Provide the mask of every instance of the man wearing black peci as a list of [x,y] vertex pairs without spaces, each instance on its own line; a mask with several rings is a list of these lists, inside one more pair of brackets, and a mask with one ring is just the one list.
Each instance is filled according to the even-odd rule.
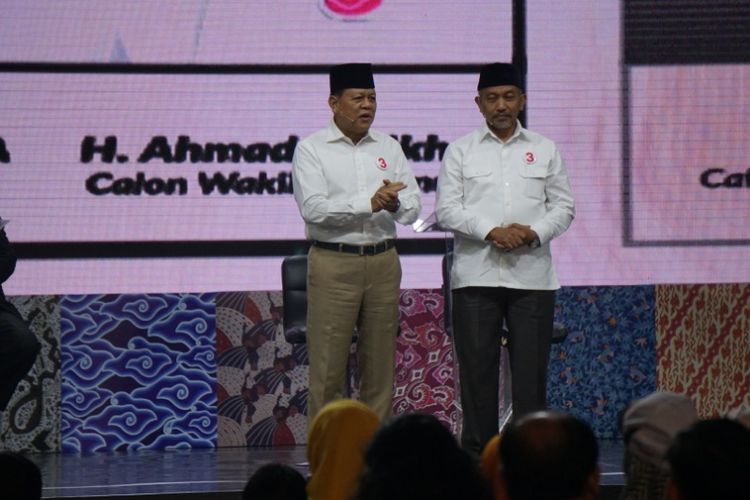
[[517,118],[527,102],[519,71],[511,64],[493,63],[481,69],[475,102],[484,119],[481,127],[448,145],[438,180],[436,210],[439,226],[454,233],[455,245],[451,274],[453,325],[454,339],[459,368],[463,417],[462,446],[477,455],[498,430],[498,387],[501,332],[505,324],[508,331],[514,417],[545,409],[547,367],[553,330],[555,290],[560,286],[552,264],[550,242],[567,230],[574,216],[575,210],[565,165],[554,142],[523,127]]
[[295,151],[293,162],[294,195],[306,226],[306,235],[312,242],[308,260],[308,289],[307,344],[310,361],[308,417],[311,421],[326,403],[341,396],[353,330],[358,330],[357,353],[361,379],[360,390],[361,400],[385,420],[391,413],[401,268],[394,244],[397,223],[407,225],[417,220],[421,206],[417,183],[399,143],[388,135],[371,129],[377,107],[374,80],[370,64],[344,64],[331,68],[328,104],[334,115],[329,125],[301,141]]

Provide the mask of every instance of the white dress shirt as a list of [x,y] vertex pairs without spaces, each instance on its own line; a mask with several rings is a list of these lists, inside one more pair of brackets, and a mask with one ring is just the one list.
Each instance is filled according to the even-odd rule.
[[[451,283],[452,289],[471,286],[499,286],[518,289],[551,290],[559,288],[550,253],[550,241],[564,232],[569,226],[575,214],[574,203],[564,163],[554,142],[522,127],[518,121],[514,134],[504,143],[493,134],[486,124],[449,145],[445,153],[438,181],[436,209],[438,222],[442,229],[454,232],[455,241]],[[513,223],[528,225],[538,234],[539,245],[524,246],[511,251],[500,250],[484,239],[493,228],[506,226]]]
[[[321,241],[358,245],[375,243],[396,237],[395,221],[405,225],[413,223],[418,217],[421,207],[420,193],[416,180],[399,143],[388,135],[372,130],[356,145],[331,121],[329,126],[314,133],[300,142],[296,147],[293,160],[293,182],[294,196],[306,225],[306,238]],[[404,183],[407,187],[399,193],[400,208],[394,213],[384,210],[372,213],[371,198],[383,184],[383,179]]]

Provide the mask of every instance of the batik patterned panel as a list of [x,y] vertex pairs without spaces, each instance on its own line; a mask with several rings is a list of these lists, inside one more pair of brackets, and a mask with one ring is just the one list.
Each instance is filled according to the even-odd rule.
[[156,295],[104,295],[66,296],[61,299],[62,385],[62,417],[61,430],[64,452],[205,447],[216,447],[215,328],[214,294],[160,294]]
[[9,298],[29,324],[30,330],[35,334],[41,345],[41,350],[29,374],[19,383],[6,411],[1,413],[2,422],[0,438],[0,450],[48,452],[56,452],[60,450],[60,313],[56,296],[27,296]]
[[745,284],[721,285],[678,285],[657,287],[657,371],[659,388],[689,395],[694,401],[700,415],[704,417],[718,416],[742,405],[750,406],[750,285]]
[[216,346],[218,371],[218,446],[279,446],[305,443],[307,427],[306,416],[307,408],[308,362],[305,344],[289,344],[284,337],[281,320],[283,314],[281,292],[233,292],[218,294],[216,298],[217,334]]
[[455,432],[460,417],[455,400],[456,387],[454,362],[451,338],[445,332],[444,323],[444,304],[442,290],[404,290],[400,298],[401,330],[397,343],[397,348],[394,405],[394,413],[398,414],[415,412],[432,414],[445,423]]
[[654,286],[634,286],[630,287],[575,287],[563,288],[557,292],[556,320],[568,327],[569,333],[564,342],[553,346],[549,368],[548,391],[548,405],[552,408],[567,411],[589,422],[599,438],[608,439],[619,437],[618,418],[621,411],[633,400],[644,396],[655,390],[655,363]]
[[[307,423],[308,361],[305,344],[291,345],[283,338],[281,294],[276,292],[237,293],[217,294],[217,333],[219,446],[273,446],[306,443]],[[397,344],[394,413],[417,412],[434,413],[454,429],[458,418],[454,403],[453,361],[450,338],[445,336],[443,326],[443,303],[441,291],[432,290],[407,290],[401,294],[401,332]],[[350,361],[350,395],[357,398],[356,347],[353,343]]]

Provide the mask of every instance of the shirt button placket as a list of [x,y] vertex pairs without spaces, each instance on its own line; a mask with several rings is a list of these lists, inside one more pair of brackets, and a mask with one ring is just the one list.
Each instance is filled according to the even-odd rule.
[[363,156],[359,150],[357,146],[355,146],[353,151],[354,161],[356,171],[357,187],[359,193],[364,194],[366,191],[366,174],[365,167],[363,163]]
[[506,146],[501,146],[501,162],[502,182],[504,206],[506,213],[510,209],[512,196],[511,184],[510,180],[511,176],[511,166],[509,160],[510,152]]
[[[365,155],[361,151],[358,146],[355,146],[353,152],[353,157],[355,166],[356,174],[357,189],[360,194],[367,194],[367,175],[366,166],[364,162]],[[371,225],[368,219],[362,222],[362,232],[367,233],[369,232]]]

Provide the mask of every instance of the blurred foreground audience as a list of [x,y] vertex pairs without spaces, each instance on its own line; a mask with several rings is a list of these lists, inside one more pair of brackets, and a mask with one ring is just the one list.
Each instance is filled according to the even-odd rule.
[[4,500],[37,500],[41,499],[42,491],[42,480],[41,473],[37,465],[33,462],[19,453],[5,451],[0,453],[0,497]]
[[511,425],[503,434],[500,440],[499,475],[503,497],[512,500],[591,500],[597,498],[599,488],[598,445],[592,430],[586,423],[569,414],[544,411],[526,415]]
[[253,473],[246,483],[243,491],[242,500],[307,500],[306,480],[302,474],[293,467],[279,463],[270,463],[262,466]]
[[357,481],[362,469],[364,452],[370,440],[380,424],[380,419],[371,409],[359,401],[348,399],[342,399],[331,402],[324,406],[314,419],[309,430],[307,454],[311,474],[307,486],[308,497],[312,500],[350,500],[356,488]]
[[501,500],[506,498],[503,492],[503,487],[500,481],[500,462],[499,449],[501,434],[496,434],[485,446],[480,457],[480,465],[482,473],[490,485],[494,500]]
[[622,498],[626,500],[647,500],[664,498],[666,484],[670,474],[666,454],[677,433],[687,428],[698,420],[697,412],[691,400],[687,396],[665,391],[657,391],[643,398],[633,401],[623,413],[621,430],[624,437],[625,450],[624,457],[624,467],[626,479]]
[[667,452],[667,457],[671,470],[671,476],[667,484],[666,495],[667,500],[701,500],[750,499],[750,430],[735,420],[721,418],[700,421],[678,434]]
[[483,500],[492,498],[488,485],[474,460],[463,450],[448,429],[435,416],[418,414],[403,414],[389,421],[376,433],[365,455],[365,468],[360,480],[356,500]]

